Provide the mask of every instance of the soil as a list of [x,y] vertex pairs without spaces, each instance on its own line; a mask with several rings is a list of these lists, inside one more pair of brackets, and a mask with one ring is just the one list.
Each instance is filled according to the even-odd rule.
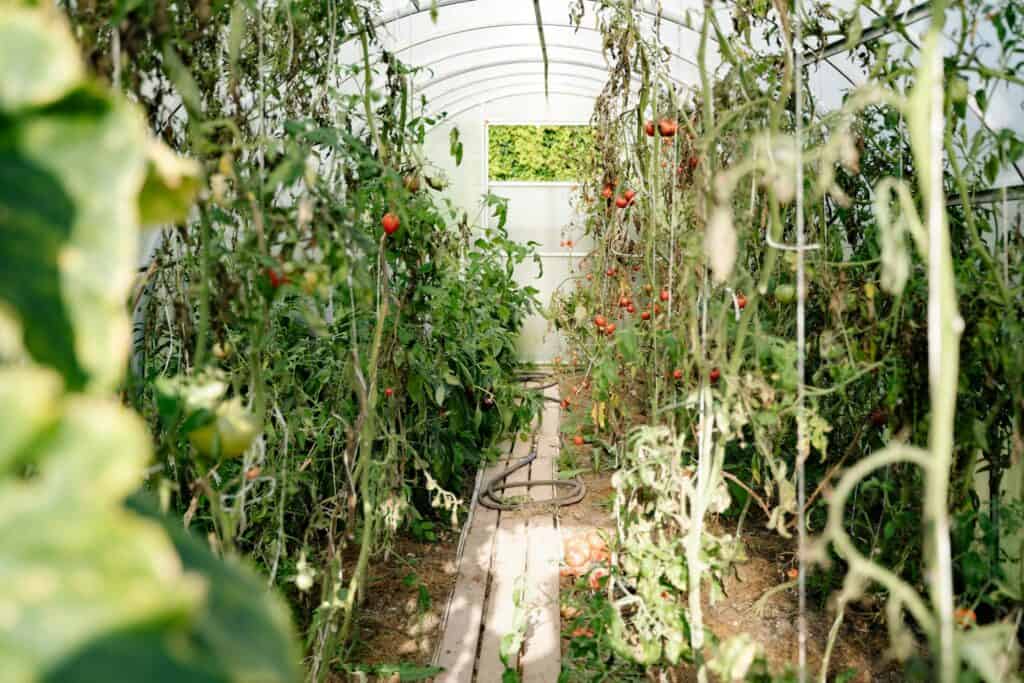
[[[444,531],[437,542],[422,542],[409,538],[398,538],[391,557],[375,566],[366,604],[359,614],[359,645],[350,658],[365,665],[429,665],[440,633],[441,621],[456,579],[458,533]],[[759,521],[749,517],[743,535],[748,560],[735,566],[724,582],[726,596],[713,606],[705,602],[704,624],[720,640],[745,632],[760,644],[774,673],[782,673],[796,661],[798,608],[796,589],[779,590],[764,601],[760,614],[753,607],[767,591],[787,581],[786,571],[792,567],[796,540],[783,539],[773,532],[757,528]],[[883,656],[889,646],[883,622],[874,614],[861,614],[848,611],[831,657],[829,678],[853,670],[857,674],[849,680],[860,682],[894,682],[902,680],[897,667]],[[559,523],[564,538],[599,528],[613,536],[611,472],[580,474],[588,489],[581,503],[560,510]],[[810,674],[815,678],[835,614],[819,606],[808,611],[808,657]],[[709,520],[716,533],[734,532],[727,520]],[[576,466],[590,464],[586,446],[574,458]],[[562,578],[563,597],[574,591],[572,578]],[[362,680],[397,681],[399,677],[383,675]],[[679,671],[681,680],[695,680],[692,671]],[[587,406],[586,396],[577,396],[576,408]],[[569,641],[563,639],[563,654]]]
[[[720,640],[745,632],[762,646],[773,673],[782,673],[796,662],[798,600],[795,588],[779,591],[766,600],[760,616],[753,607],[765,592],[787,581],[786,571],[793,566],[795,541],[784,539],[771,531],[756,529],[757,521],[749,519],[743,535],[748,560],[738,565],[725,581],[725,597],[712,606],[705,599],[704,612],[705,626]],[[850,680],[860,683],[902,681],[897,665],[885,659],[888,642],[883,622],[874,620],[872,616],[847,613],[831,658],[829,679],[851,669],[858,673]],[[583,475],[587,488],[586,498],[577,505],[562,511],[563,538],[594,528],[613,533],[614,521],[611,512],[611,473]],[[815,679],[835,614],[829,609],[813,608],[808,613],[808,670]],[[562,578],[563,597],[573,590],[573,578]],[[692,671],[682,671],[682,681],[696,680]],[[732,522],[724,522],[716,531],[736,531],[727,527]],[[563,640],[563,654],[568,641]]]
[[[457,532],[441,531],[437,541],[427,542],[401,537],[396,540],[392,554],[373,568],[366,602],[358,613],[359,642],[350,659],[366,666],[387,665],[430,666],[440,633],[440,627],[457,574],[456,557],[459,536]],[[375,678],[371,676],[368,680],[397,681],[397,677],[382,676]]]

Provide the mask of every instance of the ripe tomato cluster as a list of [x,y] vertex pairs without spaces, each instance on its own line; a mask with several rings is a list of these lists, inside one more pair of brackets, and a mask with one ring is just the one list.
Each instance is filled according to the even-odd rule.
[[674,137],[678,129],[678,124],[676,120],[665,117],[658,120],[657,127],[654,122],[650,120],[645,123],[645,132],[647,136],[654,137],[656,127],[659,135],[664,138],[669,138]]

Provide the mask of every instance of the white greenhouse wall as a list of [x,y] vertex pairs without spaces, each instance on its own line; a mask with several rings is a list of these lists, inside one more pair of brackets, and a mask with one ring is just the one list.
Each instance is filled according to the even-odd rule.
[[[427,158],[456,181],[451,186],[453,202],[467,213],[481,229],[488,217],[481,211],[481,197],[489,191],[509,200],[507,227],[512,238],[522,242],[537,241],[542,263],[541,269],[531,260],[517,270],[519,283],[538,288],[542,309],[547,309],[554,291],[570,276],[571,263],[589,249],[589,245],[580,241],[578,233],[569,228],[575,215],[570,203],[574,187],[572,183],[525,183],[487,182],[486,126],[505,124],[587,124],[593,107],[593,97],[589,95],[576,96],[553,93],[547,98],[540,92],[530,94],[494,95],[495,99],[480,104],[435,127],[426,138]],[[540,312],[530,317],[525,324],[519,343],[521,357],[524,361],[545,364],[561,353],[562,341],[549,327],[547,319]],[[449,152],[451,128],[458,127],[463,146],[462,165],[457,168]],[[566,239],[574,240],[575,246],[571,251],[559,245]]]

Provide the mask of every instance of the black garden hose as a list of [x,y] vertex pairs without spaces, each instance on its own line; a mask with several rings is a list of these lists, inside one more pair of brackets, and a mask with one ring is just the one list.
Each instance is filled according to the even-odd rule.
[[[506,479],[515,472],[530,465],[537,457],[537,438],[535,433],[529,455],[520,462],[508,468],[490,480],[480,491],[477,498],[479,504],[490,509],[505,511],[519,510],[534,506],[554,506],[558,507],[572,505],[583,499],[586,490],[583,481],[578,478],[570,480],[533,480],[516,483],[507,482]],[[528,489],[535,486],[553,486],[557,488],[567,489],[567,492],[544,500],[532,500],[509,502],[498,493],[508,489],[521,488]]]

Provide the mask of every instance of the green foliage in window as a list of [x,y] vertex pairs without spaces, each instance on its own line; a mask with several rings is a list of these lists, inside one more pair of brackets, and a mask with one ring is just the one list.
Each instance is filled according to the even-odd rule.
[[592,130],[586,126],[548,126],[518,125],[514,126],[490,126],[489,131],[489,179],[497,181],[569,181],[578,179],[582,162],[593,148]]

